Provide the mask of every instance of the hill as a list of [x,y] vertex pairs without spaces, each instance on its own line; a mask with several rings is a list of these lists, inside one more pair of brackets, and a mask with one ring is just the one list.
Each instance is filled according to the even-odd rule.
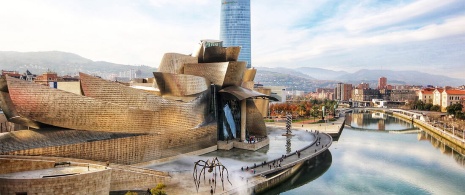
[[283,71],[283,69],[258,68],[257,73],[255,78],[255,82],[262,84],[266,86],[285,86],[289,90],[298,90],[308,92],[313,91],[317,88],[321,87],[325,87],[334,88],[336,83],[336,82],[332,81],[316,80],[313,78],[304,74],[300,73],[296,71]]
[[307,67],[302,67],[294,69],[297,71],[312,77],[319,80],[336,80],[337,78],[337,77],[350,73],[343,71],[336,71],[319,68]]
[[382,70],[369,70],[363,69],[353,73],[346,74],[338,77],[335,79],[344,82],[351,83],[355,84],[360,82],[377,83],[380,77],[386,77],[388,80],[388,84],[395,85],[399,84],[418,85],[427,86],[425,85],[442,86],[457,86],[465,84],[465,80],[461,79],[453,78],[441,75],[437,75],[415,71],[404,71]]
[[76,75],[80,72],[101,76],[103,78],[109,78],[112,76],[120,76],[128,75],[131,69],[138,72],[140,77],[153,77],[152,71],[156,71],[156,68],[143,65],[137,66],[117,64],[103,61],[93,61],[72,53],[56,51],[34,52],[24,52],[4,51],[0,51],[0,67],[4,70],[14,70],[22,73],[28,70],[35,74],[40,74],[48,70],[56,72],[60,75]]

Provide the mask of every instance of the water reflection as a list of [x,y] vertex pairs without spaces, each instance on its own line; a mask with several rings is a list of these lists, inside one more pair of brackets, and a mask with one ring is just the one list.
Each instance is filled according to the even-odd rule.
[[298,188],[314,180],[324,174],[328,170],[332,163],[332,158],[331,151],[327,150],[316,158],[311,160],[306,161],[302,168],[298,170],[298,172],[278,187],[274,188],[260,194],[265,194],[270,195],[279,194],[283,192]]
[[[464,156],[454,151],[453,148],[424,133],[404,134],[400,130],[414,127],[410,123],[388,116],[384,119],[377,118],[365,113],[357,113],[347,117],[354,126],[367,127],[372,128],[366,131],[356,128],[345,127],[338,142],[334,142],[330,149],[332,158],[331,166],[321,175],[300,186],[296,185],[289,187],[286,183],[279,187],[282,191],[272,191],[274,192],[288,195],[313,194],[463,194],[465,186]],[[384,126],[385,130],[380,130],[380,124],[379,120],[384,120]],[[394,132],[395,133],[375,133],[378,132]]]
[[386,130],[391,131],[395,130],[397,131],[414,130],[418,129],[410,122],[408,122],[384,113],[374,112],[376,113],[357,113],[351,114],[346,116],[346,125],[347,125],[354,129],[363,130],[373,130],[384,131]]
[[460,166],[465,167],[465,155],[464,155],[457,151],[452,148],[454,147],[458,147],[451,143],[445,143],[436,138],[432,135],[425,131],[421,131],[421,132],[417,134],[417,139],[420,141],[426,141],[428,142],[437,149],[444,155],[451,157],[455,160],[457,164],[462,165]]

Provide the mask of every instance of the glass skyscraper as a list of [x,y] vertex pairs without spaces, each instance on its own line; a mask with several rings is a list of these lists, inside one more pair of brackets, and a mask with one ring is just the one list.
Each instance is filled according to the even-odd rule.
[[223,46],[227,47],[230,46],[242,46],[238,61],[247,61],[247,68],[251,68],[251,33],[250,10],[250,0],[221,0],[220,38],[223,42]]

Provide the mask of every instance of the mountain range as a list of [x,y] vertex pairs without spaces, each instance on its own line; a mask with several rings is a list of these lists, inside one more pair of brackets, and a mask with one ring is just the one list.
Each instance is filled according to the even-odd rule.
[[[302,67],[293,69],[287,68],[278,68],[256,67],[257,73],[255,81],[264,85],[285,86],[290,90],[314,91],[317,88],[334,88],[338,82],[348,83],[356,85],[362,82],[369,83],[372,88],[376,87],[379,77],[386,77],[389,85],[400,85],[404,84],[413,85],[454,86],[465,85],[465,80],[461,79],[415,71],[372,70],[363,69],[352,73],[344,71],[335,71],[321,68],[307,67]],[[93,61],[72,53],[56,51],[38,52],[26,52],[0,51],[0,69],[18,71],[22,73],[28,70],[34,74],[40,74],[48,70],[56,72],[60,75],[77,75],[78,72],[82,72],[100,76],[107,79],[115,76],[124,76],[131,70],[137,72],[139,77],[153,77],[152,72],[156,71],[156,68],[144,65],[126,65],[113,63],[102,61]]]
[[156,71],[156,68],[148,66],[142,65],[135,66],[118,64],[102,61],[93,61],[72,53],[56,51],[34,52],[24,52],[4,51],[0,51],[0,69],[4,70],[19,71],[21,74],[27,70],[34,74],[41,74],[49,70],[55,72],[59,75],[68,75],[73,76],[78,75],[78,72],[82,72],[94,75],[97,75],[107,79],[111,77],[119,76],[123,77],[129,75],[130,70],[138,71],[140,77],[153,77],[152,72]]
[[[329,81],[324,83],[326,84],[333,82],[335,84],[339,82],[348,83],[356,85],[362,82],[369,83],[372,88],[376,86],[380,77],[386,77],[388,80],[388,84],[393,85],[416,85],[425,86],[429,85],[436,86],[459,86],[465,84],[465,79],[453,78],[441,75],[430,74],[417,71],[404,71],[382,70],[372,70],[364,69],[351,73],[343,71],[336,71],[319,68],[306,67],[302,67],[294,69],[284,68],[273,68],[257,67],[258,72],[262,71],[262,70],[270,72],[286,74],[290,77],[300,77],[304,74],[308,76],[307,79],[314,82],[318,80],[320,84],[323,81]],[[264,80],[268,82],[269,78],[263,78],[259,76],[256,81]]]

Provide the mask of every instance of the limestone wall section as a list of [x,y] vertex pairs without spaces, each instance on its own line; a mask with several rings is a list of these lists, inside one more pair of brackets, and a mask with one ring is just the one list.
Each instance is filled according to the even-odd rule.
[[109,161],[113,163],[124,164],[132,164],[170,157],[210,147],[216,145],[217,138],[216,127],[216,122],[202,127],[174,132],[170,132],[160,135],[144,135],[105,140],[79,143],[48,147],[37,148],[14,151],[3,153],[7,155],[16,155],[64,157],[86,159],[105,162]]
[[19,159],[4,158],[0,158],[0,174],[12,173],[17,172],[29,171],[33,170],[42,169],[53,168],[55,163],[55,161],[45,161],[35,160],[31,162],[32,161],[26,161]]
[[[37,194],[76,194],[80,195],[91,194],[108,194],[110,189],[111,173],[111,169],[104,169],[101,167],[103,169],[93,172],[89,172],[73,175],[49,178],[30,178],[24,179],[0,178],[0,195],[14,195],[18,193]],[[14,159],[2,158],[0,161],[0,171],[10,173],[35,170],[53,168],[55,162],[51,161],[36,159]],[[99,167],[98,165],[92,165]]]

